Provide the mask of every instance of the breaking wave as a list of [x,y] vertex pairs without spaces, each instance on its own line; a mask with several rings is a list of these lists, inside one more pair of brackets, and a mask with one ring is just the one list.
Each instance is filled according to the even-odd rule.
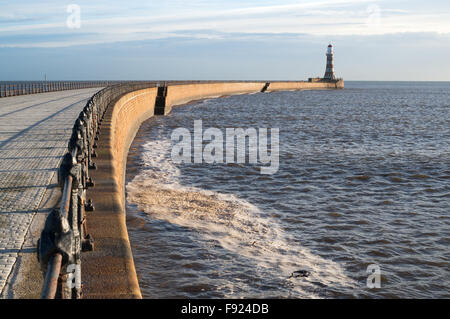
[[[228,280],[218,283],[217,290],[224,291],[224,297],[291,297],[314,298],[324,296],[324,291],[331,287],[337,288],[354,286],[355,282],[346,275],[342,267],[337,263],[314,254],[308,249],[300,245],[297,240],[286,233],[274,218],[250,203],[231,194],[224,194],[214,191],[183,185],[180,169],[172,163],[170,157],[171,141],[167,139],[159,139],[144,144],[142,154],[143,166],[137,176],[126,186],[128,202],[134,204],[151,219],[162,220],[183,227],[199,234],[213,255],[217,246],[236,257],[236,264],[246,267],[251,274],[252,280],[244,282],[230,276]],[[252,285],[262,281],[277,282],[278,288],[267,284],[265,289],[252,289]],[[300,269],[309,271],[309,277],[296,278],[289,275]],[[227,273],[227,263],[215,263],[213,267],[219,267],[218,272]]]

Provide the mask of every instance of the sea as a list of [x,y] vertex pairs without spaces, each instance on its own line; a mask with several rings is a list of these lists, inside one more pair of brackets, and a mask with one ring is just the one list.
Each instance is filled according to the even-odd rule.
[[[169,115],[154,117],[144,122],[132,143],[127,160],[126,181],[127,225],[140,286],[144,298],[450,298],[450,82],[347,82],[344,90],[310,90],[236,95],[202,100],[173,108]],[[261,163],[186,163],[173,160],[172,151],[177,142],[171,139],[177,127],[194,132],[194,121],[200,120],[204,129],[216,128],[225,134],[227,128],[274,128],[279,130],[279,168],[272,174],[261,174]]]

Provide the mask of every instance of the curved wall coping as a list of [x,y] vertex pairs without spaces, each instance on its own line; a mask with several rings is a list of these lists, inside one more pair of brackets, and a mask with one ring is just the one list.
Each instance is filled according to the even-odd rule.
[[82,254],[83,298],[141,298],[140,290],[135,269],[125,220],[124,175],[128,150],[133,139],[142,122],[153,115],[157,88],[149,88],[128,93],[119,98],[108,107],[102,122],[96,150],[97,156],[94,160],[98,169],[89,172],[96,186],[87,190],[87,198],[92,199],[95,210],[87,213],[87,227],[95,242],[95,251]]

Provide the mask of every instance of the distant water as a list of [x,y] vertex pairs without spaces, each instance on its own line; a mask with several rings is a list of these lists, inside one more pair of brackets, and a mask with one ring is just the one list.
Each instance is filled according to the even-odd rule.
[[[169,116],[152,118],[144,123],[130,149],[127,168],[127,221],[135,262],[143,296],[151,298],[273,297],[278,298],[341,298],[352,297],[397,298],[450,297],[450,83],[347,82],[345,90],[283,92],[233,96],[225,98],[208,100],[175,108]],[[183,126],[193,131],[193,121],[203,119],[203,128],[216,127],[224,131],[226,127],[280,127],[280,169],[275,175],[261,175],[255,165],[197,164],[174,164],[170,159],[171,146],[170,135],[173,129]],[[367,266],[376,263],[381,269],[381,289],[366,288]],[[310,271],[310,277],[289,278],[291,273],[300,269]]]

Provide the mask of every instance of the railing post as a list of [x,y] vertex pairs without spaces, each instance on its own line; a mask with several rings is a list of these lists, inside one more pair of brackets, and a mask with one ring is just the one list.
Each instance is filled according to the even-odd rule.
[[[83,186],[81,180],[81,165],[78,161],[76,156],[73,161],[75,162],[71,171],[73,178],[72,190],[71,199],[71,223],[73,235],[74,242],[73,249],[73,258],[72,262],[76,267],[76,272],[81,271],[81,241],[79,229],[79,197],[80,187],[82,190]],[[76,286],[71,289],[68,286],[68,290],[70,289],[70,299],[77,299],[81,298],[81,287]],[[76,273],[76,276],[80,276],[82,274]],[[66,300],[69,298],[69,290],[68,293]]]

